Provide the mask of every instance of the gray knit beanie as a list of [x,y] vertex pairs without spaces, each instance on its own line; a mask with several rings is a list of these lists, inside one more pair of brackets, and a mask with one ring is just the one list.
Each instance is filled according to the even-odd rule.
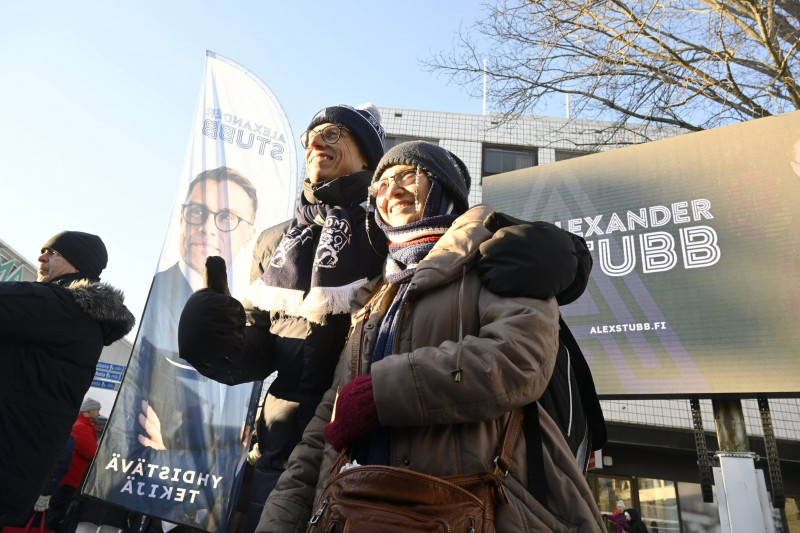
[[381,158],[373,177],[373,182],[377,181],[383,172],[390,166],[400,164],[421,167],[427,174],[438,182],[453,200],[456,214],[462,214],[469,209],[468,197],[471,181],[469,171],[461,159],[451,152],[437,145],[422,141],[411,141],[399,144],[392,148]]
[[369,170],[374,169],[384,153],[385,130],[380,123],[381,116],[376,107],[370,103],[365,103],[356,108],[343,104],[322,109],[313,117],[306,130],[310,130],[322,124],[328,123],[342,125],[350,131],[366,160]]
[[88,397],[84,399],[84,400],[80,408],[80,412],[86,412],[94,410],[98,410],[101,409],[101,405],[98,401]]

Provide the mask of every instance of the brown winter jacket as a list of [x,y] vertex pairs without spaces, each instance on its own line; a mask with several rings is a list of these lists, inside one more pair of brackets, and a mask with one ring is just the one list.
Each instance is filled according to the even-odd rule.
[[[558,344],[558,307],[554,299],[502,298],[483,288],[474,269],[480,243],[492,236],[482,223],[492,209],[479,205],[458,218],[417,269],[411,280],[395,339],[395,353],[369,367],[382,315],[391,301],[391,292],[380,286],[368,307],[354,313],[353,326],[363,323],[363,336],[352,335],[343,351],[333,383],[290,458],[287,469],[267,501],[257,532],[305,531],[314,500],[325,483],[337,454],[324,440],[323,429],[330,419],[337,390],[350,380],[352,343],[362,340],[362,373],[372,373],[374,396],[381,425],[391,428],[391,465],[439,476],[444,476],[489,470],[511,410],[535,401],[544,390],[552,372]],[[557,427],[544,410],[540,409],[549,511],[527,492],[526,442],[522,436],[514,454],[512,468],[504,486],[510,501],[496,509],[495,525],[498,532],[602,531],[602,521],[591,492]],[[374,282],[359,293],[360,304],[365,304],[378,284]],[[455,382],[450,371],[462,367],[462,381]]]

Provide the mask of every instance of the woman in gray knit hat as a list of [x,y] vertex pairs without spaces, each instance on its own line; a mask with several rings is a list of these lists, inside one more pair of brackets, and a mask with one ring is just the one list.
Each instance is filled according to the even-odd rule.
[[[539,399],[552,373],[558,345],[559,309],[555,298],[503,297],[484,288],[476,270],[480,245],[493,236],[483,223],[492,210],[484,205],[468,208],[469,172],[457,155],[427,142],[409,142],[394,147],[380,159],[369,190],[376,222],[388,238],[389,248],[383,276],[362,289],[357,300],[362,309],[353,315],[350,338],[341,356],[334,380],[266,505],[258,531],[298,531],[313,515],[322,522],[331,508],[317,500],[342,449],[347,447],[352,471],[366,465],[384,465],[440,477],[490,472],[512,412]],[[501,483],[506,498],[497,501],[493,521],[495,531],[602,531],[602,519],[586,482],[558,428],[546,412],[540,409],[542,443],[526,443],[523,435],[511,456],[511,468]],[[543,447],[548,501],[547,509],[527,491],[526,445]],[[487,521],[474,525],[476,531],[486,531]]]

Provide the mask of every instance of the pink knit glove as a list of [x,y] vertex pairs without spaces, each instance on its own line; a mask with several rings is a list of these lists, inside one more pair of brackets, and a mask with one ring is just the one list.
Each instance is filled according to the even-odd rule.
[[336,404],[333,422],[328,423],[324,430],[324,437],[337,451],[341,451],[346,445],[375,429],[380,425],[376,406],[374,400],[371,375],[365,375],[352,380],[343,387],[339,393]]

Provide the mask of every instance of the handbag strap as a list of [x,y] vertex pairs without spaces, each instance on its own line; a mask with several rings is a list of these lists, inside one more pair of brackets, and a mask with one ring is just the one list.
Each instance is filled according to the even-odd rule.
[[362,375],[361,358],[363,342],[363,336],[364,324],[371,315],[375,300],[381,296],[387,284],[382,280],[375,289],[365,305],[359,310],[355,316],[355,324],[350,334],[350,338],[353,339],[351,350],[351,380],[356,378]]
[[[34,512],[31,516],[26,525],[24,531],[26,532],[30,530],[32,524],[34,519],[38,513]],[[44,520],[42,520],[42,523],[44,523]]]
[[[24,530],[26,533],[30,531],[32,525],[35,518],[39,513],[38,511],[34,511],[29,519],[26,524]],[[45,511],[41,511],[42,516],[39,528],[39,533],[44,533],[45,521],[46,515]]]
[[514,409],[511,413],[502,443],[501,442],[499,455],[494,460],[495,465],[494,474],[502,474],[502,477],[506,477],[511,468],[513,453],[518,443],[521,432],[524,415],[524,411],[522,407]]
[[[517,445],[521,433],[524,411],[521,407],[513,410],[510,417],[502,440],[499,447],[499,454],[495,457],[493,475],[499,482],[508,475],[511,468],[513,453]],[[370,316],[373,304],[384,288],[384,283],[380,285],[357,315],[358,319],[351,333],[353,340],[351,350],[351,380],[361,375],[361,361],[364,323]],[[334,463],[330,475],[335,475],[348,460],[350,446],[345,446]]]

